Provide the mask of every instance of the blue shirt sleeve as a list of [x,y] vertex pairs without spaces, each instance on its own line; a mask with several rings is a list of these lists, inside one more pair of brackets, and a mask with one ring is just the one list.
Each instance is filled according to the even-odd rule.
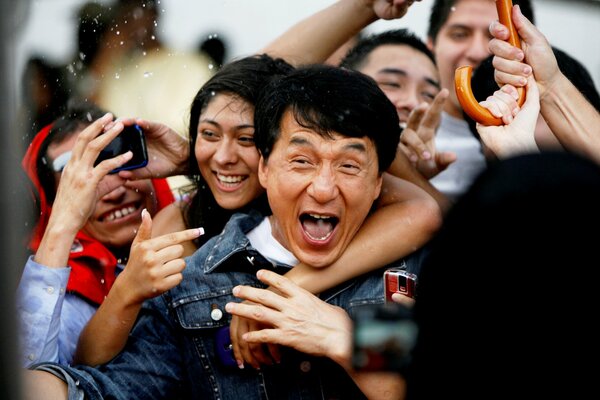
[[96,307],[77,296],[66,292],[66,287],[71,268],[52,268],[36,263],[31,255],[26,264],[17,291],[17,311],[20,331],[21,363],[25,368],[40,362],[56,362],[66,365],[72,361],[80,333],[96,310]]

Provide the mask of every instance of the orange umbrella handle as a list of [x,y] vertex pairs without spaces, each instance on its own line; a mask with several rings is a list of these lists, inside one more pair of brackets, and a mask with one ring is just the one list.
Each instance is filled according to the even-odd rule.
[[[477,122],[486,126],[498,126],[503,124],[502,120],[493,116],[490,111],[480,105],[473,95],[471,86],[472,66],[464,66],[458,68],[455,72],[455,88],[458,100],[467,115]],[[508,42],[515,47],[521,48],[520,40],[511,18],[512,4],[512,0],[496,0],[496,6],[500,22],[509,29],[509,37]],[[517,88],[519,95],[518,104],[520,108],[525,101],[525,91],[523,87]]]

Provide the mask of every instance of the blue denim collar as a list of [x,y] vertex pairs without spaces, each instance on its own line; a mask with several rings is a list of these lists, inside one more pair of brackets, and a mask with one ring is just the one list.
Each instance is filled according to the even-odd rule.
[[224,228],[221,234],[213,238],[203,246],[207,251],[204,255],[204,263],[203,267],[204,273],[208,273],[213,272],[229,258],[234,254],[241,251],[256,251],[251,245],[246,235],[250,231],[260,224],[266,216],[254,210],[246,214],[237,213],[233,215]]

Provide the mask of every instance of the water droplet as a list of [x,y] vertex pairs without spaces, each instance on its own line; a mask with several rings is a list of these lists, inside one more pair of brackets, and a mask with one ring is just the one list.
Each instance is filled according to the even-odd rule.
[[214,97],[216,95],[215,91],[211,91],[210,95]]
[[214,67],[213,64],[208,64],[208,67],[211,71]]
[[146,78],[150,77],[154,74],[153,73],[149,71],[145,71],[143,75],[145,79]]
[[79,52],[79,59],[83,61],[84,59],[85,61],[86,56],[83,52]]
[[156,40],[156,39],[155,35],[152,35],[151,38],[152,40]]
[[115,73],[115,79],[120,79],[120,77],[119,73]]
[[119,35],[120,35],[120,31],[116,31],[116,34]]

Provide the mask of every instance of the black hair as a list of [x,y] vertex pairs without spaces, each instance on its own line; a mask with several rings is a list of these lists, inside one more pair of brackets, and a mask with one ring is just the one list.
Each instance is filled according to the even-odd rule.
[[395,107],[377,85],[373,79],[359,72],[325,65],[316,65],[301,68],[279,79],[273,81],[262,93],[256,107],[255,116],[255,142],[262,156],[267,160],[280,134],[280,127],[283,116],[289,110],[300,125],[327,137],[337,133],[350,137],[367,138],[373,142],[377,151],[380,174],[388,169],[395,156],[401,132],[398,116]]
[[[552,47],[559,68],[565,76],[600,113],[600,95],[589,72],[583,64],[558,48]],[[493,56],[489,56],[474,70],[472,78],[472,88],[475,98],[479,101],[484,101],[496,91],[499,89],[494,78]],[[468,124],[471,132],[476,138],[480,139],[476,129],[476,122],[471,119],[468,115],[464,114],[464,117]]]
[[[447,21],[456,3],[461,0],[435,0],[430,12],[429,25],[427,35],[435,44],[438,34],[442,27]],[[513,5],[519,5],[524,16],[528,18],[533,23],[535,23],[534,18],[534,13],[531,0],[513,0]],[[491,3],[494,3],[490,0]]]
[[395,29],[376,34],[373,34],[359,40],[355,46],[347,53],[340,63],[340,66],[350,69],[359,70],[363,67],[370,54],[377,48],[384,45],[405,45],[411,47],[427,56],[435,66],[435,59],[433,54],[421,39],[420,39],[413,33],[406,29]]
[[48,159],[47,154],[48,147],[54,143],[61,143],[70,137],[88,126],[93,122],[106,114],[106,111],[95,105],[87,102],[74,101],[69,103],[67,109],[63,115],[59,117],[53,122],[49,133],[40,146],[36,163],[37,174],[39,178],[41,186],[45,193],[48,204],[52,204],[56,194],[56,190],[54,176],[54,172],[50,164],[51,160]]
[[28,123],[30,128],[24,138],[26,144],[30,142],[38,131],[51,122],[66,111],[67,103],[71,93],[71,89],[66,76],[67,69],[61,65],[54,65],[50,63],[42,56],[33,56],[26,62],[22,80],[22,88],[24,107]]
[[287,74],[292,71],[293,67],[282,59],[275,59],[267,55],[255,55],[237,60],[225,65],[201,87],[192,102],[190,112],[189,136],[190,156],[188,165],[195,192],[190,203],[184,208],[184,220],[187,226],[192,227],[203,226],[206,233],[194,242],[198,247],[213,236],[219,234],[233,213],[253,209],[257,209],[264,213],[269,213],[268,203],[264,194],[241,210],[226,210],[219,206],[210,190],[202,178],[194,151],[197,139],[200,116],[212,99],[218,94],[229,94],[237,97],[246,102],[251,106],[255,106],[261,91],[267,86],[268,82],[276,77]]
[[[596,314],[598,307],[597,287],[599,271],[597,267],[597,237],[581,230],[581,220],[593,227],[600,223],[600,167],[591,160],[566,152],[520,155],[490,165],[448,213],[442,227],[430,243],[419,277],[414,313],[419,329],[410,372],[407,376],[408,399],[436,399],[452,393],[461,399],[510,398],[515,396],[514,388],[519,387],[518,398],[583,398],[597,387],[596,380],[586,361],[594,361],[596,353],[592,349],[597,344]],[[565,348],[555,349],[548,343],[563,343]]]
[[216,65],[214,66],[218,69],[222,67],[227,57],[227,44],[220,35],[216,34],[212,34],[205,39],[200,42],[198,46],[198,51],[209,56]]
[[104,40],[104,34],[114,22],[114,13],[111,8],[95,2],[87,2],[79,9],[77,17],[79,22],[77,35],[78,45],[78,60],[84,67],[88,67],[96,57],[100,45]]

